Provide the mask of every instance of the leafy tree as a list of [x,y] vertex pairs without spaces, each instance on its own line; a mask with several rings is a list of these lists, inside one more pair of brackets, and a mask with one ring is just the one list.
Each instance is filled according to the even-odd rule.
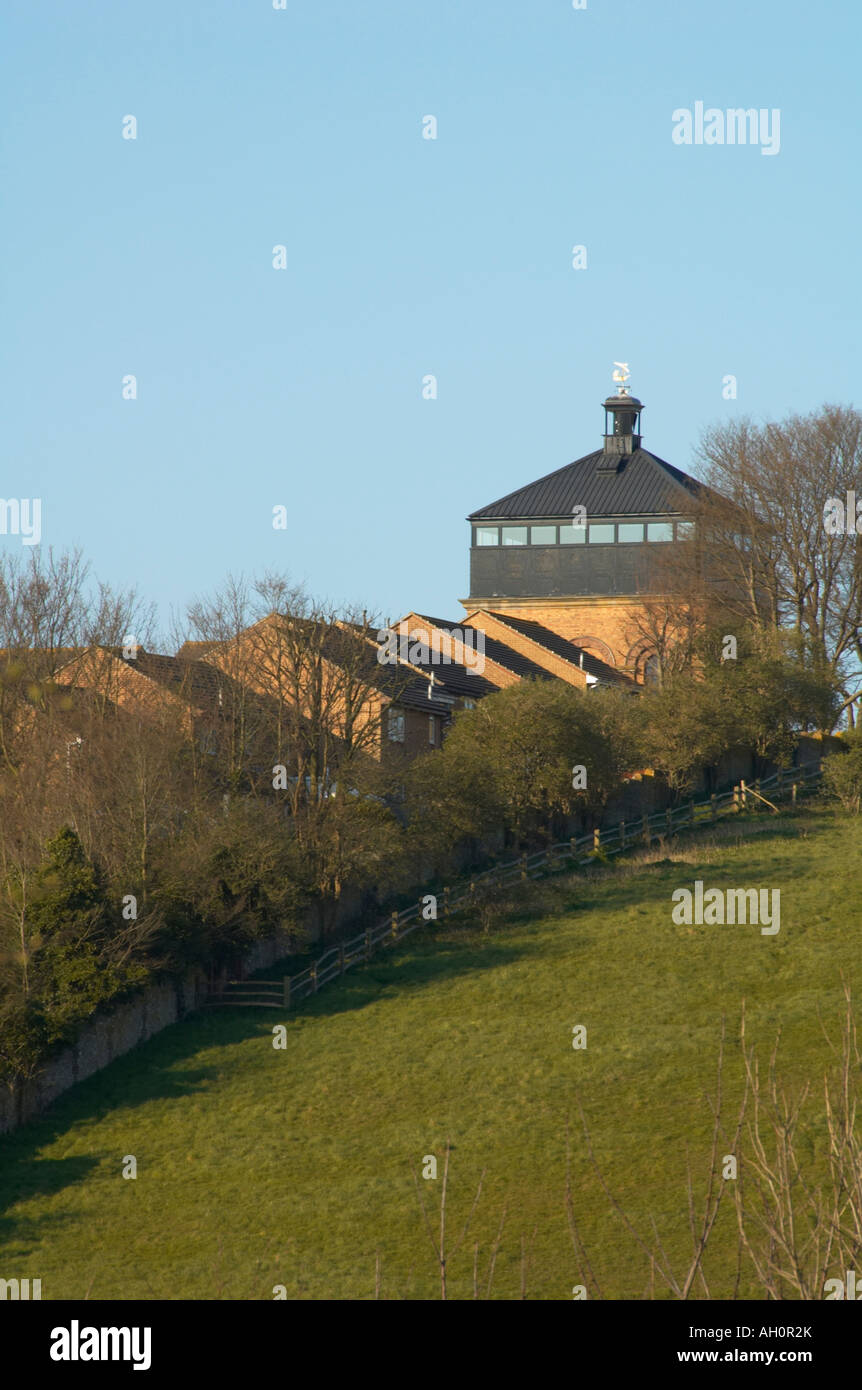
[[147,968],[138,961],[121,964],[112,957],[112,936],[121,929],[119,912],[110,905],[102,873],[87,857],[75,831],[66,826],[46,845],[44,861],[32,879],[25,911],[26,926],[32,952],[32,975],[35,1006],[44,1023],[46,1043],[51,1044],[65,1039],[100,1006],[125,989],[147,980]]
[[737,629],[737,657],[721,660],[724,635],[714,629],[700,636],[697,665],[677,672],[657,691],[646,691],[642,699],[648,762],[664,775],[673,792],[682,794],[692,788],[703,769],[714,765],[725,751],[735,748],[751,750],[757,768],[770,760],[782,764],[789,762],[799,732],[831,727],[838,702],[837,680],[830,668],[818,663],[793,635],[771,634],[744,624]]
[[[475,710],[459,713],[442,749],[418,761],[411,774],[409,799],[412,836],[420,843],[435,843],[438,848],[504,825],[518,847],[547,841],[560,832],[560,820],[579,809],[596,814],[620,783],[623,770],[632,767],[634,712],[611,692],[583,692],[562,681],[525,681],[484,698]],[[585,786],[575,771],[576,766],[585,768]]]
[[290,828],[277,805],[238,797],[214,811],[210,805],[186,817],[181,836],[172,842],[159,870],[159,885],[153,896],[163,915],[163,926],[154,944],[161,964],[174,969],[192,961],[202,965],[213,960],[220,962],[238,954],[277,926],[294,927],[303,902],[302,891],[295,877]]
[[75,831],[66,826],[46,844],[41,864],[33,871],[8,871],[0,887],[0,1070],[8,1086],[33,1076],[52,1047],[73,1038],[79,1026],[118,994],[145,983],[150,973],[140,950],[131,949],[139,929],[124,923],[109,899],[102,873],[86,854]]

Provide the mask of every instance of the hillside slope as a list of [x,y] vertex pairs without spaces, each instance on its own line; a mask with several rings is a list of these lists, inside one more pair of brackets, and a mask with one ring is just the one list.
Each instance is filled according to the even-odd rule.
[[[612,1210],[586,1157],[578,1113],[580,1099],[607,1184],[640,1229],[654,1219],[670,1255],[688,1249],[685,1185],[687,1155],[699,1184],[709,1154],[710,1114],[703,1095],[713,1093],[721,1015],[728,1015],[726,1094],[739,1095],[739,1005],[746,999],[747,1033],[765,1057],[781,1028],[781,1070],[788,1080],[818,1083],[829,1057],[818,1014],[837,1035],[843,973],[862,1009],[861,823],[810,807],[735,843],[673,842],[663,863],[541,885],[486,937],[463,922],[428,929],[336,983],[292,1016],[263,1010],[207,1012],[177,1025],[71,1092],[39,1121],[0,1142],[0,1275],[42,1279],[43,1298],[269,1299],[279,1283],[291,1298],[373,1298],[379,1251],[382,1298],[439,1297],[439,1278],[409,1169],[453,1142],[447,1218],[453,1241],[459,1236],[484,1168],[484,1185],[466,1240],[450,1264],[450,1297],[471,1297],[475,1240],[482,1285],[503,1209],[507,1209],[491,1296],[519,1298],[525,1241],[527,1297],[566,1299],[579,1279],[565,1212],[566,1122],[571,1117],[573,1193],[579,1224],[604,1297],[643,1297],[648,1265]],[[780,887],[781,931],[771,938],[754,926],[676,926],[670,894],[698,878],[711,887]],[[713,1297],[730,1296],[736,1271],[736,1236],[731,1203],[722,1210],[706,1263]],[[418,1180],[434,1223],[441,1183]],[[273,1049],[272,1026],[286,1022],[287,1049]],[[587,1026],[587,1049],[572,1049],[575,1024]],[[137,1180],[121,1177],[127,1155],[137,1158]],[[815,1127],[809,1150],[816,1161],[823,1133]]]

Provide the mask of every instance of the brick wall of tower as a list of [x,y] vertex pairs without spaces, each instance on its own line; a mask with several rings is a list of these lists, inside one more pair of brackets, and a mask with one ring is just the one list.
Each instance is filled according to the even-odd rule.
[[[642,643],[634,619],[640,605],[637,597],[623,598],[586,597],[581,599],[567,598],[556,601],[548,598],[516,600],[500,598],[482,606],[491,611],[535,621],[621,670],[632,673],[637,649]],[[468,603],[464,605],[469,609],[479,606]]]

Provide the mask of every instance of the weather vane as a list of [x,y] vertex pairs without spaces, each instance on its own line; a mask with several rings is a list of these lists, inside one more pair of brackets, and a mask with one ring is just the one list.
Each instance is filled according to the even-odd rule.
[[615,369],[612,375],[612,379],[615,384],[619,386],[621,394],[626,394],[628,389],[627,384],[631,374],[629,370],[628,363],[620,362],[614,362]]

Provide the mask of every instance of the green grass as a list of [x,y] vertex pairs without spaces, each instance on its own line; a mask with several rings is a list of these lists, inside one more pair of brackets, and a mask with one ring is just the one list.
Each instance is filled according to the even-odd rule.
[[[484,1187],[465,1245],[450,1265],[450,1297],[470,1297],[474,1238],[483,1272],[505,1203],[508,1209],[492,1295],[519,1297],[522,1236],[531,1245],[527,1296],[566,1299],[579,1281],[565,1214],[566,1121],[571,1116],[574,1201],[581,1230],[605,1297],[642,1297],[649,1277],[646,1262],[611,1209],[586,1158],[577,1107],[582,1102],[597,1157],[613,1192],[639,1228],[654,1217],[668,1252],[681,1258],[689,1245],[684,1201],[687,1160],[701,1185],[712,1127],[704,1094],[713,1094],[721,1015],[728,1016],[726,1085],[731,1098],[739,1092],[739,1004],[746,998],[747,1033],[765,1054],[781,1028],[781,1070],[789,1081],[818,1083],[829,1058],[819,1016],[837,1033],[843,972],[859,1005],[861,988],[860,823],[814,806],[774,821],[763,818],[752,837],[710,844],[702,835],[670,843],[663,862],[539,885],[486,937],[463,922],[421,931],[286,1016],[287,1050],[273,1050],[271,1031],[282,1015],[265,1010],[209,1010],[175,1026],[67,1094],[39,1121],[0,1141],[0,1276],[42,1278],[44,1298],[266,1299],[283,1283],[289,1298],[370,1298],[380,1254],[383,1297],[436,1297],[440,1285],[409,1168],[452,1141],[448,1220],[453,1237],[459,1233],[484,1168]],[[714,887],[780,887],[782,931],[770,939],[755,926],[685,927],[671,923],[671,892],[699,878]],[[722,1210],[706,1263],[713,1297],[730,1296],[735,1272],[736,1242],[731,1204]],[[804,1154],[817,1162],[824,1138],[816,1093]],[[433,1218],[441,1183],[419,1181]],[[572,1050],[572,1027],[588,1028],[587,1051]],[[137,1156],[138,1180],[121,1178],[123,1157]]]

